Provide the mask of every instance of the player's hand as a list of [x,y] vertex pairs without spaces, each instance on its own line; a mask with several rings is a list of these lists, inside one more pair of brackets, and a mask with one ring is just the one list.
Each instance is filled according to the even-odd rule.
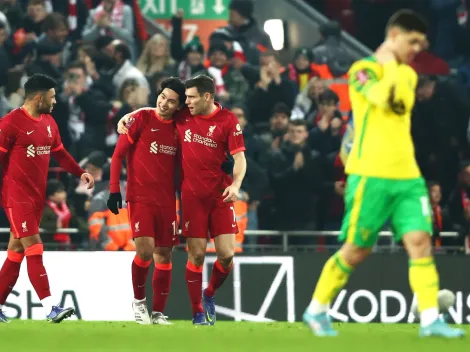
[[92,175],[88,173],[83,173],[80,178],[83,183],[88,184],[87,190],[88,189],[92,189],[94,186],[94,179]]
[[300,151],[295,155],[294,162],[293,166],[296,171],[304,167],[305,162],[303,153]]
[[344,196],[345,190],[346,185],[344,181],[336,181],[334,184],[334,189],[336,194],[340,196]]
[[117,130],[119,134],[126,134],[128,133],[128,129],[126,126],[128,123],[131,117],[131,114],[125,114],[119,121]]
[[221,167],[225,174],[231,175],[233,172],[234,163],[233,159],[226,158],[221,165]]
[[233,184],[232,184],[225,189],[222,195],[224,197],[225,197],[223,201],[226,202],[233,202],[237,200],[238,199],[239,189],[240,188]]
[[119,213],[119,209],[123,208],[122,207],[122,198],[121,193],[110,193],[109,197],[107,201],[107,206],[108,208],[113,214],[118,215]]

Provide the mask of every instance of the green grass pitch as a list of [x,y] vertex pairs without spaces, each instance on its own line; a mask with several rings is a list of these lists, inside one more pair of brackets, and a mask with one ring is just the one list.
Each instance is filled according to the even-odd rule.
[[[341,336],[334,338],[317,338],[302,324],[277,323],[217,322],[215,326],[194,326],[189,322],[176,320],[172,326],[142,326],[134,323],[66,321],[61,324],[53,324],[37,321],[12,321],[11,324],[0,324],[0,351],[29,352],[52,351],[89,352],[113,352],[130,351],[134,352],[161,351],[186,351],[190,352],[207,351],[227,352],[234,351],[278,351],[289,352],[293,351],[358,352],[378,351],[417,352],[469,351],[469,337],[453,341],[431,338],[422,339],[417,336],[419,326],[406,324],[387,325],[381,324],[337,324]],[[467,334],[470,334],[470,327],[465,327]]]

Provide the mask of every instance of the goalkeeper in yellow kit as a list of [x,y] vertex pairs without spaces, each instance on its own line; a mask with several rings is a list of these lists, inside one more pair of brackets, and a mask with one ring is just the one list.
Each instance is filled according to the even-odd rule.
[[411,113],[414,105],[417,73],[407,64],[423,47],[426,40],[427,24],[421,16],[409,10],[400,10],[391,17],[386,27],[386,39],[374,55],[354,63],[349,72],[349,89],[354,121],[354,143],[346,164],[347,184],[345,195],[345,211],[340,238],[344,243],[341,249],[328,260],[324,266],[311,302],[303,316],[304,321],[318,336],[334,336],[338,333],[333,329],[327,312],[330,303],[347,282],[355,267],[367,257],[375,243],[379,232],[387,220],[391,221],[395,241],[402,240],[409,255],[409,277],[411,289],[417,296],[421,324],[420,336],[436,335],[451,338],[465,335],[462,330],[449,327],[445,322],[439,319],[438,302],[439,280],[433,257],[430,234],[432,233],[431,212],[426,186],[416,162],[411,134]]

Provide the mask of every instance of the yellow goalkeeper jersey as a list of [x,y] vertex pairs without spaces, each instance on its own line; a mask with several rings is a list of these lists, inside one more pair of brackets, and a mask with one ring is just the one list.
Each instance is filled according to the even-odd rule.
[[[352,107],[354,126],[354,142],[346,164],[346,173],[365,176],[394,179],[410,179],[420,177],[420,172],[415,157],[414,147],[411,135],[411,114],[415,99],[415,90],[417,83],[417,74],[409,65],[398,64],[395,60],[381,65],[372,57],[368,57],[353,64],[349,72],[349,93]],[[401,102],[404,107],[404,113],[400,115],[390,109],[391,100]],[[394,94],[392,99],[392,89]]]

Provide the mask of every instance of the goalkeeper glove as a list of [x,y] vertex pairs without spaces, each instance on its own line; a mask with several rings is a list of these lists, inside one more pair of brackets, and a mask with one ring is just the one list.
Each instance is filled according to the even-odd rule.
[[119,213],[119,209],[123,208],[122,207],[122,198],[121,193],[110,193],[109,197],[107,201],[107,206],[110,211],[114,214],[118,215]]

